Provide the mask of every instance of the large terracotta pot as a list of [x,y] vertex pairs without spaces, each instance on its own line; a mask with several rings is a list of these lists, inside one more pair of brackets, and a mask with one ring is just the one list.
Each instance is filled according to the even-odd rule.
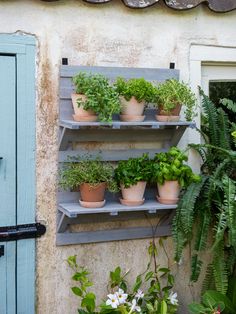
[[138,102],[134,96],[128,101],[122,96],[120,97],[121,107],[121,120],[124,121],[143,121],[145,117],[143,114],[145,105],[145,103],[144,101],[140,102]]
[[177,104],[176,107],[169,112],[166,112],[161,105],[158,109],[158,114],[155,116],[158,121],[163,122],[172,122],[179,121],[181,108],[182,106],[181,104]]
[[106,187],[106,183],[104,182],[94,185],[92,185],[88,183],[84,183],[80,185],[79,190],[80,188],[80,195],[81,201],[88,202],[99,202],[104,201],[104,196]]
[[179,181],[165,181],[163,185],[159,184],[157,184],[159,197],[158,196],[158,200],[160,203],[167,204],[175,204],[178,202],[180,191],[180,186],[178,182]]
[[83,106],[78,107],[77,100],[80,99],[83,101],[87,100],[86,99],[86,96],[82,94],[78,94],[74,93],[70,95],[72,96],[71,97],[74,111],[75,114],[73,116],[74,120],[77,121],[91,121],[89,122],[95,121],[97,120],[97,116],[94,111],[90,110],[84,110]]
[[147,183],[145,181],[141,181],[136,184],[127,188],[124,187],[124,185],[121,185],[122,201],[121,199],[122,204],[127,205],[138,205],[143,203],[144,201],[144,194],[146,186]]

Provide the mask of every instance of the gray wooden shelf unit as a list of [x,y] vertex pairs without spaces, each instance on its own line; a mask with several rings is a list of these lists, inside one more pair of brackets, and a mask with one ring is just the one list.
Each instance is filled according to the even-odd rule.
[[[68,156],[79,156],[83,157],[88,151],[82,149],[78,150],[72,150],[70,145],[74,142],[113,142],[130,141],[134,142],[143,141],[147,143],[152,143],[156,141],[163,143],[162,147],[155,149],[149,149],[95,150],[89,151],[89,155],[96,156],[99,154],[102,160],[112,161],[125,160],[131,157],[136,157],[148,151],[151,158],[158,152],[167,150],[172,146],[176,146],[188,126],[192,128],[196,125],[192,122],[181,121],[164,123],[156,121],[154,115],[154,110],[150,109],[145,112],[146,117],[143,122],[122,122],[115,115],[112,123],[92,122],[75,122],[72,118],[73,110],[70,96],[73,89],[71,78],[76,74],[81,71],[104,74],[112,81],[119,76],[127,78],[137,77],[143,77],[148,80],[157,82],[161,82],[171,78],[179,79],[179,71],[174,69],[157,69],[93,67],[77,66],[61,66],[60,88],[59,153],[59,163],[67,161]],[[119,196],[107,193],[106,198],[106,203],[103,208],[87,209],[80,206],[78,202],[79,196],[79,192],[72,192],[62,191],[58,192],[58,206],[57,245],[63,245],[87,243],[144,238],[149,238],[153,236],[167,236],[171,234],[171,222],[176,205],[164,205],[157,202],[155,198],[155,192],[151,190],[145,192],[145,203],[140,206],[124,206],[119,203]],[[161,218],[156,229],[151,226],[131,227],[123,229],[113,229],[89,231],[69,232],[69,225],[78,224],[96,224],[96,222],[111,222],[119,220],[135,220],[139,219],[152,218],[157,216]]]

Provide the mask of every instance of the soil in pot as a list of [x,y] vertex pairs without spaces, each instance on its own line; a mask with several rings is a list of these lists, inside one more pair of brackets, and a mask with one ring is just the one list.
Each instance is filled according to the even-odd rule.
[[131,206],[140,205],[144,203],[144,198],[143,198],[146,186],[147,183],[145,181],[141,181],[136,184],[127,188],[124,187],[124,185],[121,185],[122,200],[121,198],[120,201],[123,205],[127,205]]
[[167,112],[160,106],[158,109],[158,113],[159,114],[155,115],[157,121],[164,122],[174,122],[179,121],[181,108],[182,106],[179,104],[177,104],[176,107],[169,112]]
[[179,181],[165,181],[165,182],[163,185],[159,184],[157,184],[159,197],[157,197],[159,202],[165,204],[176,204],[178,201],[178,199],[180,191],[180,186],[178,182]]
[[105,191],[106,187],[106,183],[104,182],[94,185],[92,185],[88,183],[84,183],[80,185],[80,195],[81,201],[88,202],[103,202],[104,200]]
[[121,95],[120,99],[121,105],[121,109],[122,121],[142,121],[142,117],[145,118],[143,115],[145,104],[145,102],[144,101],[140,102],[138,102],[134,96],[128,101],[123,97]]
[[72,95],[71,93],[71,97],[74,110],[75,115],[74,113],[73,117],[75,121],[90,121],[88,122],[96,121],[97,119],[97,115],[91,110],[84,110],[82,106],[78,107],[77,100],[80,99],[83,101],[87,100],[86,99],[86,96],[81,94],[77,94],[73,93]]

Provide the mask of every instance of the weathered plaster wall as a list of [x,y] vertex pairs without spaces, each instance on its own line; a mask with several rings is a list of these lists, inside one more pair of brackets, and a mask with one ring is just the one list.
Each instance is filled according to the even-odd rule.
[[[38,43],[36,87],[37,85],[37,204],[37,219],[45,222],[47,226],[47,234],[37,242],[37,314],[53,314],[76,313],[76,300],[69,291],[70,281],[70,272],[67,267],[65,261],[69,255],[76,254],[81,264],[87,265],[94,275],[95,287],[100,297],[105,296],[108,271],[120,264],[125,270],[131,268],[135,272],[141,272],[145,267],[147,260],[146,250],[150,240],[142,240],[61,247],[55,247],[56,213],[57,143],[58,93],[58,82],[60,61],[62,57],[67,57],[70,64],[142,67],[168,67],[170,62],[175,62],[177,68],[181,69],[181,79],[189,81],[189,53],[191,44],[204,44],[209,45],[236,46],[236,39],[235,35],[236,23],[235,12],[219,15],[211,12],[203,6],[188,12],[180,12],[172,11],[161,4],[157,5],[146,10],[132,10],[127,8],[119,1],[113,1],[106,5],[97,6],[86,4],[81,1],[61,1],[53,3],[43,3],[36,0],[20,1],[0,1],[0,33],[7,33],[23,32],[32,34],[37,37]],[[187,313],[186,304],[198,295],[198,289],[188,287],[189,278],[188,253],[179,267],[172,262],[173,246],[171,238],[165,240],[165,247],[169,258],[169,262],[176,277],[176,289],[183,304],[180,313]],[[161,265],[167,264],[167,258],[161,248],[159,255]]]

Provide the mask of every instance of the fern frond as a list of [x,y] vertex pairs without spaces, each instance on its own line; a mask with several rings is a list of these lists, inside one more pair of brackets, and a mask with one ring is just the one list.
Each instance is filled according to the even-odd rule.
[[208,178],[203,176],[201,182],[197,183],[192,183],[187,189],[185,193],[182,198],[182,201],[179,206],[177,210],[180,214],[182,225],[183,230],[187,237],[188,238],[190,239],[192,234],[195,204],[197,199],[200,195],[202,189],[205,183]]
[[198,280],[201,270],[203,262],[200,260],[199,259],[197,254],[196,254],[192,256],[191,265],[191,276],[190,280],[194,282],[196,282]]
[[225,98],[221,99],[220,100],[220,104],[222,104],[224,106],[233,113],[236,113],[236,103],[229,99]]
[[[179,212],[177,208],[177,212],[173,220],[172,227],[172,234],[175,245],[175,252],[174,257],[175,261],[179,262],[181,258],[183,250],[186,245],[188,240],[182,229],[182,225],[180,212]],[[181,206],[182,200],[182,198],[179,203],[180,207]]]
[[224,211],[222,211],[218,214],[216,214],[217,220],[215,227],[214,225],[215,237],[214,235],[215,240],[212,247],[212,251],[213,251],[217,252],[219,244],[224,240],[224,234],[227,227],[227,223],[226,216]]
[[200,94],[202,97],[202,108],[204,113],[206,117],[208,122],[208,126],[209,134],[206,135],[209,137],[209,142],[213,145],[218,146],[220,141],[219,142],[218,131],[218,115],[216,107],[212,101],[204,94],[203,90],[200,89]]
[[231,149],[232,139],[231,141],[230,131],[230,127],[228,115],[226,114],[222,108],[220,108],[217,110],[218,116],[218,132],[219,142],[219,146],[225,149]]
[[224,245],[223,241],[219,244],[217,252],[215,252],[213,259],[213,273],[215,282],[216,290],[221,293],[225,295],[227,291],[228,287],[228,273],[227,266],[225,260],[224,249]]
[[215,290],[215,287],[214,280],[212,280],[213,276],[213,266],[210,262],[207,267],[205,276],[202,286],[201,294],[203,295],[207,290]]
[[234,247],[236,250],[236,203],[235,199],[236,195],[236,183],[227,176],[225,175],[222,180],[223,184],[224,199],[223,204],[223,210],[224,210],[227,222],[229,238],[229,245]]
[[196,232],[194,249],[198,252],[204,250],[206,247],[209,229],[209,226],[211,222],[211,214],[209,209],[207,208],[201,208],[201,212],[199,214],[199,219]]

